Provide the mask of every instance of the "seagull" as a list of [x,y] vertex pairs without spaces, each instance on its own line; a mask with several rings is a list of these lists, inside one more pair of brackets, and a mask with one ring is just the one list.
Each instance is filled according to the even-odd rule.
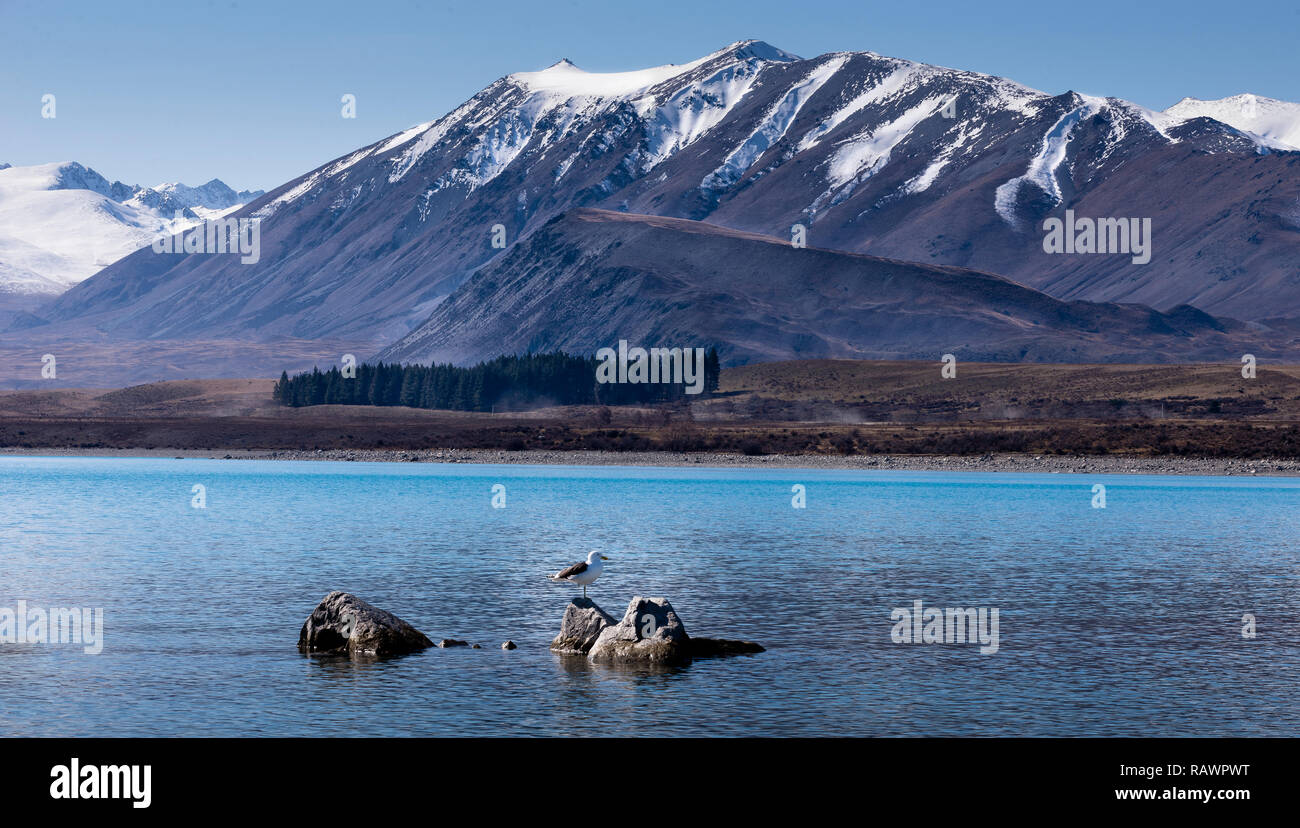
[[574,564],[558,572],[549,578],[554,582],[565,581],[582,585],[584,599],[586,596],[586,587],[591,584],[599,577],[603,570],[603,561],[608,560],[605,556],[599,554],[595,549],[588,554],[586,561]]

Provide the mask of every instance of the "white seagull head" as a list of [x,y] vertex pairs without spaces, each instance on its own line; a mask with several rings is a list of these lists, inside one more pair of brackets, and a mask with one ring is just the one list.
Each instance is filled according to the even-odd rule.
[[602,561],[609,560],[606,556],[602,555],[596,550],[592,550],[587,557],[587,562],[589,565],[595,563],[597,559]]

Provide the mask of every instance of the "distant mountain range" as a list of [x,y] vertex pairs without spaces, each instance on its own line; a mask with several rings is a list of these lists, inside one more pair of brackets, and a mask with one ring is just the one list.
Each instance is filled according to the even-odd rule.
[[[567,62],[502,78],[445,116],[366,146],[283,185],[232,213],[262,219],[260,262],[244,265],[234,256],[162,256],[141,249],[78,285],[39,314],[63,329],[82,327],[125,339],[201,338],[269,342],[282,337],[363,339],[388,356],[475,359],[540,342],[603,342],[610,317],[647,332],[708,333],[693,303],[705,305],[728,337],[714,337],[735,362],[786,354],[931,354],[941,343],[920,339],[945,330],[986,358],[1148,360],[1200,356],[1268,334],[1276,351],[1284,318],[1300,316],[1300,105],[1249,96],[1213,101],[1187,99],[1161,113],[1115,98],[1042,93],[1002,78],[854,51],[803,59],[762,42],[741,41],[690,63],[622,73],[590,74]],[[1128,255],[1056,255],[1043,252],[1042,221],[1068,211],[1084,217],[1151,218],[1152,261],[1135,265]],[[753,274],[717,263],[741,283],[728,287],[714,281],[708,258],[673,247],[692,244],[738,257]],[[800,302],[796,291],[778,291],[780,279],[808,285],[808,297],[829,306],[763,304],[750,285],[765,285],[773,301]],[[792,225],[806,226],[809,251],[776,252],[770,239],[790,240]],[[805,261],[814,258],[848,274],[833,291]],[[885,258],[905,262],[906,287],[877,278]],[[879,307],[901,315],[915,301],[918,329],[888,324]],[[545,296],[571,303],[546,314],[519,315]],[[637,214],[629,227],[577,208]],[[573,298],[586,277],[601,286],[582,305]],[[618,260],[627,283],[610,275],[605,261]],[[645,225],[654,216],[687,220],[686,224]],[[963,302],[924,297],[940,287]],[[621,239],[634,228],[656,245]],[[586,262],[584,271],[554,259],[556,255]],[[1185,347],[1168,346],[1162,336],[1182,336]]]
[[1300,151],[1300,104],[1249,94],[1241,94],[1217,100],[1204,100],[1185,98],[1167,110],[1168,114],[1181,119],[1205,117],[1220,121],[1258,137],[1265,144],[1281,150]]
[[236,208],[262,195],[262,191],[235,192],[217,178],[196,189],[177,183],[145,188],[108,180],[94,170],[74,162],[22,167],[0,164],[0,294],[55,296],[140,247],[149,245],[157,236],[174,232]]

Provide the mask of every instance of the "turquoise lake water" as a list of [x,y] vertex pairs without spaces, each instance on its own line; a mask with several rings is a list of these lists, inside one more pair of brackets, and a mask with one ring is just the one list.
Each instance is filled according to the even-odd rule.
[[[0,607],[103,607],[103,652],[88,656],[78,644],[0,643],[0,736],[777,735],[1118,735],[1123,736],[1300,735],[1300,481],[1295,479],[357,463],[78,458],[0,458]],[[611,559],[590,594],[607,612],[620,617],[633,594],[667,597],[691,634],[755,640],[768,652],[655,671],[599,667],[548,651],[567,601],[581,591],[544,578],[598,548]],[[401,616],[433,638],[468,639],[483,650],[439,650],[372,662],[304,656],[295,649],[299,628],[318,600],[338,588]],[[981,655],[978,644],[895,644],[891,612],[920,600],[927,606],[998,609],[999,651]],[[806,487],[806,509],[791,507],[795,484]],[[1241,636],[1245,613],[1256,616],[1256,638]],[[493,485],[505,485],[505,509],[492,508]],[[1096,483],[1106,486],[1106,509],[1092,508]],[[195,484],[206,488],[206,509],[192,508]]]

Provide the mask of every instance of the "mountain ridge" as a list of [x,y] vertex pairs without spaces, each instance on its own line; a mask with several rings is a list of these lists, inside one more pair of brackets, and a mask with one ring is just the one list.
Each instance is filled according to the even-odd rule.
[[[197,336],[368,338],[378,350],[408,334],[468,279],[505,253],[490,243],[500,226],[509,248],[567,210],[586,207],[695,220],[768,236],[782,236],[801,223],[814,247],[999,274],[1060,299],[1129,302],[1170,309],[1189,304],[1218,316],[1251,320],[1300,314],[1300,153],[1280,151],[1251,133],[1205,116],[1179,118],[1115,98],[1044,93],[1007,79],[861,52],[839,52],[803,59],[759,41],[739,41],[690,63],[624,73],[587,73],[561,61],[542,71],[503,76],[446,115],[374,142],[281,185],[237,211],[240,216],[263,219],[261,262],[244,267],[216,256],[159,257],[140,250],[70,291],[51,307],[50,318],[129,338]],[[1149,216],[1156,229],[1155,255],[1149,265],[1133,266],[1128,257],[1054,257],[1042,250],[1041,221],[1072,209],[1085,216]]]
[[1294,347],[1295,331],[1271,331],[1271,346],[1262,326],[1215,318],[1187,306],[1163,313],[1141,306],[1057,300],[997,274],[814,248],[794,248],[788,241],[684,219],[577,208],[557,216],[472,277],[433,311],[426,322],[377,356],[384,361],[472,363],[502,353],[565,351],[588,354],[623,339],[642,346],[717,347],[725,364],[808,358],[935,359],[952,352],[961,360],[1052,362],[1125,362],[1152,353],[1161,361],[1235,357],[1250,350],[1269,358]]

